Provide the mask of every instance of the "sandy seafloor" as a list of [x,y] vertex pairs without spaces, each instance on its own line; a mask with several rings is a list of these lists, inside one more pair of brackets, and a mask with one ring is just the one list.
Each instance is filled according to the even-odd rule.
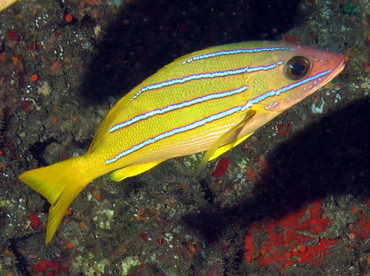
[[[370,57],[370,2],[366,0],[249,1],[245,0],[216,1],[144,0],[117,1],[89,0],[21,0],[0,14],[0,109],[1,115],[0,174],[0,275],[321,275],[370,275],[370,123]],[[19,181],[17,176],[27,170],[85,153],[98,125],[115,102],[137,84],[177,57],[208,46],[240,41],[282,38],[297,41],[345,54],[347,64],[345,71],[331,83],[260,129],[249,139],[217,160],[209,163],[206,171],[196,178],[191,172],[200,155],[170,160],[139,176],[117,183],[104,176],[93,181],[74,201],[51,244],[44,246],[48,206],[44,198]],[[73,15],[72,22],[66,22],[65,14]]]

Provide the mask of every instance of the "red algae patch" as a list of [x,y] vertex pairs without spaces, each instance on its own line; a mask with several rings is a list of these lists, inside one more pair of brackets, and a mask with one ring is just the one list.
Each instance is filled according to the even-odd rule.
[[229,158],[225,157],[219,160],[216,167],[212,173],[211,174],[212,177],[219,177],[223,176],[226,172],[231,162]]
[[39,228],[43,225],[42,224],[41,218],[34,213],[32,213],[28,216],[29,222],[30,220],[30,225],[32,229],[36,230],[41,229]]
[[317,200],[299,210],[292,212],[280,219],[263,222],[256,222],[252,225],[245,238],[244,247],[245,253],[244,255],[245,261],[250,262],[256,261],[260,266],[274,264],[280,269],[300,263],[302,264],[309,263],[313,265],[319,265],[327,255],[333,253],[330,247],[337,243],[340,239],[329,239],[319,236],[327,228],[330,223],[330,219],[322,216],[322,202]]
[[32,270],[34,274],[40,275],[40,274],[49,276],[58,275],[64,275],[70,270],[68,262],[66,260],[62,260],[58,262],[56,261],[41,260],[36,264],[32,264]]

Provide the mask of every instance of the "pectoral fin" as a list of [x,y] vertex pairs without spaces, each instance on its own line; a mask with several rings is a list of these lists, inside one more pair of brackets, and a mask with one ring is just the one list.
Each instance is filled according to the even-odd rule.
[[222,146],[223,142],[236,131],[238,130],[240,131],[245,124],[255,115],[256,111],[254,110],[248,110],[245,115],[244,119],[239,122],[229,130],[218,138],[218,139],[208,150],[204,155],[202,160],[197,170],[196,175],[198,175],[205,167],[208,161],[212,160],[236,146],[253,134],[253,132],[246,135],[234,141],[229,143]]
[[245,140],[252,135],[253,135],[254,132],[253,132],[244,136],[233,142],[231,142],[225,145],[218,148],[217,149],[213,154],[208,160],[209,161],[210,161],[218,157],[224,153],[228,151],[234,147],[235,147],[241,143]]

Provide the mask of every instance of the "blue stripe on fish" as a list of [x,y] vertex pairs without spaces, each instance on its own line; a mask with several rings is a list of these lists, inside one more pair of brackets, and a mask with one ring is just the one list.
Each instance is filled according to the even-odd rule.
[[241,110],[242,106],[236,106],[226,110],[212,115],[204,118],[200,120],[194,122],[162,133],[158,135],[145,140],[124,151],[118,154],[114,157],[106,161],[106,165],[112,163],[123,157],[140,149],[146,146],[154,143],[161,140],[172,136],[176,134],[188,131],[202,126],[208,123],[215,121],[233,114]]
[[209,78],[222,77],[240,74],[259,71],[264,71],[273,69],[280,65],[284,63],[281,59],[280,61],[269,65],[264,66],[250,67],[249,66],[240,68],[222,71],[209,72],[191,75],[186,76],[181,78],[177,78],[149,85],[142,88],[134,95],[132,99],[136,98],[142,93],[149,90],[153,90],[173,85],[177,84],[181,84],[189,81]]
[[108,164],[115,162],[121,158],[138,150],[144,147],[179,133],[185,132],[202,126],[206,124],[220,119],[231,115],[237,112],[245,110],[252,107],[253,105],[265,100],[267,98],[280,95],[280,94],[288,91],[306,83],[316,79],[317,83],[323,80],[327,74],[333,71],[331,70],[327,70],[302,80],[280,88],[276,90],[271,90],[262,94],[255,98],[250,100],[244,105],[240,105],[215,114],[213,114],[200,120],[194,122],[165,132],[145,140],[133,146],[128,149],[121,152],[112,158],[107,160],[105,163]]
[[203,59],[211,58],[223,55],[246,54],[244,53],[257,53],[267,51],[267,52],[271,51],[288,50],[294,50],[293,48],[281,47],[269,47],[267,48],[244,49],[241,49],[227,50],[210,53],[200,55],[190,58],[185,61],[182,62],[182,64],[190,63],[190,62]]
[[209,100],[218,99],[239,94],[245,91],[248,87],[244,85],[244,86],[236,89],[209,94],[201,97],[195,98],[182,102],[166,106],[162,108],[152,110],[142,114],[136,116],[126,121],[119,123],[115,125],[110,128],[109,132],[113,132],[120,129],[128,126],[135,123],[153,116],[162,114],[183,108],[188,107],[195,104],[202,103]]

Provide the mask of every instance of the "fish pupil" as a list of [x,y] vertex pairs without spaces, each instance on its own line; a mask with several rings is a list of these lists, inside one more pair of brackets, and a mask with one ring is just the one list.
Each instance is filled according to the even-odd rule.
[[311,64],[309,60],[307,58],[300,56],[295,56],[288,61],[286,66],[285,69],[285,75],[288,79],[293,80],[298,80],[304,78],[309,72],[311,68]]
[[301,74],[305,71],[306,67],[302,64],[293,64],[295,65],[291,65],[291,71],[294,76],[298,76],[303,75]]

